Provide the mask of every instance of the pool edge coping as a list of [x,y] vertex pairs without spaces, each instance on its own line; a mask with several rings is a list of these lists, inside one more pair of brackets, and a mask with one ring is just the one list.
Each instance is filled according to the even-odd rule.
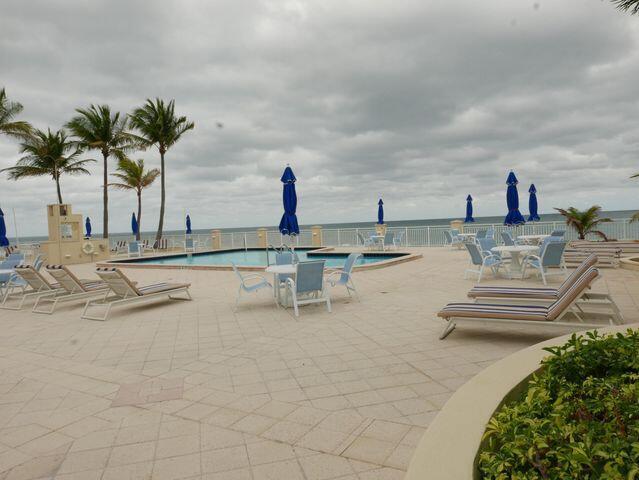
[[[121,261],[129,258],[96,262],[96,267],[109,267],[126,268],[149,269],[182,270],[201,270],[224,271],[232,271],[232,266],[228,265],[164,265],[149,263],[140,263]],[[363,271],[383,268],[423,258],[423,254],[404,251],[395,251],[393,252],[369,252],[383,255],[386,253],[403,254],[399,256],[373,263],[355,266],[353,271]],[[254,271],[263,272],[268,267],[264,266],[237,265],[238,270],[245,271]],[[308,253],[313,253],[330,252],[335,251],[335,247],[319,247],[314,249],[311,247],[301,246],[298,248],[311,248]],[[217,250],[208,250],[196,253],[220,253],[234,251],[239,251],[236,249],[219,249]],[[178,254],[158,255],[146,257],[148,259],[158,258],[159,259],[171,256],[183,255],[183,253]],[[354,252],[334,252],[341,254],[348,254]],[[359,253],[369,253],[367,252],[356,252]]]

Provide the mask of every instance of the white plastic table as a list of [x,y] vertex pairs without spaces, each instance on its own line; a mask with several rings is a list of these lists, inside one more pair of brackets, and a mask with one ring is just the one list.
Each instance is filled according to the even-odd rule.
[[522,272],[522,266],[520,256],[522,254],[538,251],[538,247],[530,245],[513,246],[501,245],[503,246],[498,246],[491,249],[492,253],[509,253],[511,258],[510,269],[509,267],[510,276],[516,275],[521,276]]
[[0,269],[0,275],[6,274],[10,274],[14,272],[14,270],[12,269]]
[[294,275],[296,272],[296,265],[290,264],[283,264],[281,265],[272,265],[268,266],[265,270],[266,273],[272,273],[274,277],[273,281],[274,297],[277,299],[278,303],[283,304],[281,296],[280,287],[279,275]]
[[519,240],[521,240],[527,243],[533,243],[537,244],[541,243],[544,239],[550,237],[550,235],[548,234],[537,234],[535,235],[521,235],[516,238]]

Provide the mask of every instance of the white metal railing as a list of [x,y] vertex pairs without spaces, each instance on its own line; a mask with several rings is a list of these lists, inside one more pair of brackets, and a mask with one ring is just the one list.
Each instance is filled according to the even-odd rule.
[[[311,229],[302,229],[297,237],[282,236],[277,230],[266,230],[266,242],[258,236],[258,230],[241,232],[221,232],[221,247],[225,249],[232,248],[258,248],[264,244],[280,245],[309,246],[314,243]],[[529,223],[514,227],[508,227],[501,224],[463,224],[463,230],[467,233],[474,233],[482,229],[494,229],[495,239],[500,244],[502,231],[510,231],[515,237],[519,235],[548,234],[555,230],[566,230],[565,239],[570,240],[578,239],[577,232],[561,221]],[[396,235],[403,234],[402,245],[410,247],[446,246],[444,231],[450,230],[450,225],[421,226],[409,226],[395,227],[390,224],[387,231],[392,232]],[[322,229],[321,246],[353,246],[361,244],[359,237],[367,238],[375,233],[375,226],[362,228],[332,228]],[[639,222],[630,222],[630,219],[616,219],[612,222],[602,223],[599,227],[610,239],[639,240]],[[195,234],[191,236],[196,241],[198,250],[207,250],[212,248],[212,236],[205,234]],[[170,248],[178,249],[183,248],[184,235],[165,235]],[[141,237],[153,245],[154,235]],[[111,243],[125,238],[111,237]],[[589,239],[598,239],[595,235]]]

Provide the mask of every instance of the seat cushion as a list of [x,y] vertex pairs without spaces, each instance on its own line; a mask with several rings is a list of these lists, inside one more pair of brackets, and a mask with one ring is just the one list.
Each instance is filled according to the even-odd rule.
[[443,318],[459,317],[482,318],[490,319],[491,318],[521,320],[532,320],[545,321],[547,317],[548,308],[544,306],[520,305],[477,304],[473,303],[452,303],[445,306],[437,315]]

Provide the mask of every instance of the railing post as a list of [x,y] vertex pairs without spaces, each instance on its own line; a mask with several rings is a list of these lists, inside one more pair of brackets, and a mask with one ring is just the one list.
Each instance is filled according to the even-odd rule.
[[339,227],[337,230],[337,246],[341,246],[340,231]]
[[426,246],[430,247],[431,246],[430,233],[430,226],[428,226],[427,229],[427,239]]

